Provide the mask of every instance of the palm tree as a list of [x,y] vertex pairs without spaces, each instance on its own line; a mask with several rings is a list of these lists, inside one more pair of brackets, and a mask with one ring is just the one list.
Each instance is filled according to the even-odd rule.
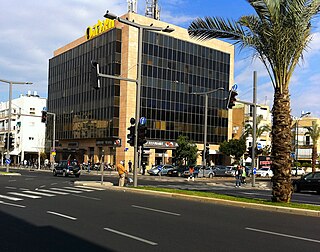
[[310,136],[312,140],[312,172],[315,172],[315,168],[317,156],[317,146],[318,140],[320,136],[320,128],[316,122],[317,121],[313,121],[311,127],[304,127],[308,130],[305,134]]
[[243,48],[248,47],[253,48],[257,56],[264,64],[269,74],[274,90],[274,99],[272,112],[273,118],[272,133],[272,155],[273,159],[272,168],[274,175],[272,179],[273,184],[272,191],[272,200],[276,202],[290,202],[292,193],[291,178],[291,162],[290,154],[292,150],[291,133],[291,126],[289,86],[290,80],[294,70],[307,46],[311,39],[311,20],[320,10],[320,0],[246,0],[255,11],[257,15],[243,16],[237,21],[215,17],[198,18],[192,22],[188,29],[189,35],[202,40],[206,40],[216,38],[220,38],[232,40]]
[[[260,114],[257,118],[257,122],[256,135],[257,138],[260,138],[264,132],[270,132],[271,130],[270,126],[268,125],[264,125],[258,126],[260,125],[262,120],[263,120],[263,116],[261,115]],[[252,137],[253,133],[253,127],[250,123],[246,123],[248,124],[245,124],[244,131],[241,137],[246,138],[251,135]]]

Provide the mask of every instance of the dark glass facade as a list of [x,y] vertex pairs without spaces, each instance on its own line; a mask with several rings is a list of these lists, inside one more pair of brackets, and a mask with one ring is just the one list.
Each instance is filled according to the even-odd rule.
[[[226,53],[175,38],[159,33],[149,31],[145,31],[143,38],[143,54],[142,77],[141,106],[141,116],[145,116],[147,120],[149,132],[149,139],[158,139],[175,141],[179,135],[184,135],[194,142],[203,142],[205,107],[205,96],[192,94],[190,92],[205,92],[222,87],[226,90],[229,90],[230,63],[230,55]],[[226,92],[219,91],[208,96],[208,116],[207,141],[211,144],[218,144],[227,139],[228,133],[228,114],[226,108]]]
[[[88,41],[53,58],[49,62],[48,109],[49,112],[56,113],[56,139],[70,140],[75,139],[99,139],[111,137],[119,135],[120,82],[116,80],[111,80],[105,78],[101,79],[101,88],[95,91],[90,85],[91,60],[97,60],[100,65],[100,69],[102,73],[108,73],[112,75],[119,75],[121,63],[121,29],[113,29],[93,39]],[[51,140],[52,123],[48,123],[47,137]]]

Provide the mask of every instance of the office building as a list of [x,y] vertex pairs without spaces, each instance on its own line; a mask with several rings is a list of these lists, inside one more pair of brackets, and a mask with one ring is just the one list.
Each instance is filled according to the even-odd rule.
[[[143,37],[141,95],[140,116],[146,118],[148,130],[143,160],[147,165],[173,162],[174,152],[177,146],[176,141],[179,135],[184,135],[197,144],[199,150],[203,150],[205,103],[205,96],[191,94],[191,92],[204,92],[223,87],[226,91],[219,91],[209,96],[208,113],[207,141],[210,145],[211,158],[217,162],[219,158],[219,143],[230,138],[232,133],[232,123],[231,112],[226,109],[226,101],[227,91],[233,82],[234,69],[234,45],[218,40],[201,41],[190,38],[186,29],[130,12],[121,17],[140,24],[161,27],[171,27],[175,29],[172,33],[150,31],[144,30]],[[116,21],[106,19],[86,29],[86,35],[56,50],[49,63],[48,111],[56,114],[57,159],[76,158],[82,162],[97,162],[102,161],[114,164],[120,160],[133,160],[133,149],[127,142],[128,127],[130,126],[130,118],[135,118],[136,98],[136,83],[127,81],[101,78],[101,89],[95,90],[90,85],[91,60],[96,60],[99,64],[101,73],[132,79],[137,79],[138,29]],[[49,140],[52,135],[52,123],[49,123],[47,136]]]

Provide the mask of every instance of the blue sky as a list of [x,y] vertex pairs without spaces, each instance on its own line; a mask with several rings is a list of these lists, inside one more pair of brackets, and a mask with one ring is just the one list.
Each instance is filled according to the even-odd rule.
[[[0,17],[0,29],[2,34],[0,42],[0,79],[16,81],[29,81],[35,84],[31,86],[21,85],[13,85],[13,98],[17,98],[21,94],[25,94],[28,90],[35,91],[42,97],[47,97],[48,69],[48,61],[53,55],[53,51],[83,35],[87,26],[95,24],[98,19],[103,19],[104,14],[107,9],[116,14],[121,15],[127,12],[127,0],[121,0],[106,1],[102,0],[48,0],[44,1],[38,0],[30,0],[26,1],[16,0],[7,1],[1,0],[2,13]],[[313,39],[304,55],[304,60],[296,69],[291,81],[290,87],[292,115],[299,116],[302,111],[310,111],[314,117],[320,117],[319,95],[320,89],[320,17],[313,20]],[[161,8],[161,20],[186,28],[196,17],[218,16],[237,20],[241,15],[253,14],[253,10],[245,0],[158,0]],[[235,81],[238,85],[239,99],[248,101],[252,101],[252,71],[258,71],[258,103],[272,105],[273,95],[272,85],[262,64],[257,60],[253,60],[251,51],[244,51],[240,52],[237,47],[235,54]],[[8,84],[0,83],[0,101],[8,101]],[[144,15],[145,5],[145,0],[138,0],[138,13]]]

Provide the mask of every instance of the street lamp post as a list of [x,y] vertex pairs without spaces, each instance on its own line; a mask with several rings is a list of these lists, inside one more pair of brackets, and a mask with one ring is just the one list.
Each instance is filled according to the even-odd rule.
[[116,20],[121,23],[123,23],[136,28],[138,29],[138,54],[137,61],[138,69],[137,67],[136,94],[136,119],[135,130],[134,153],[134,164],[133,183],[134,187],[137,187],[137,178],[138,158],[138,126],[140,118],[140,101],[141,87],[142,65],[142,44],[143,32],[144,30],[168,32],[169,33],[174,31],[174,29],[167,26],[166,28],[151,26],[147,26],[138,24],[123,18],[117,16],[107,11],[104,17],[112,20]]
[[52,162],[51,167],[53,171],[54,168],[55,158],[55,154],[54,156],[53,152],[56,152],[55,147],[55,131],[56,117],[56,113],[48,112],[47,113],[47,114],[52,115],[53,115],[53,138],[51,154],[52,154]]
[[302,118],[311,114],[311,112],[304,112],[306,113],[301,112],[301,114],[299,118],[296,118],[296,129],[295,136],[296,134],[295,139],[296,137],[295,152],[296,168],[296,176],[297,174],[297,167],[298,157],[299,141],[298,142],[299,138],[299,133],[298,135],[299,128],[298,123],[299,125],[299,120]]
[[[224,88],[223,87],[219,87],[219,88],[205,92],[193,92],[190,94],[200,95],[204,95],[205,97],[205,115],[204,122],[205,120],[204,127],[204,141],[203,158],[202,162],[204,168],[206,165],[205,149],[207,144],[207,123],[208,105],[208,95],[216,92],[220,90],[224,90]],[[204,172],[204,169],[203,170]]]
[[[6,80],[0,79],[0,82],[3,82],[9,84],[9,96],[8,121],[7,137],[9,138],[9,136],[11,129],[11,118],[12,100],[12,85],[15,84],[33,84],[30,82],[19,82]],[[7,144],[6,148],[7,150],[6,159],[8,159],[10,158],[9,149],[9,139],[7,139]],[[9,172],[9,165],[7,162],[6,167],[6,172]]]

